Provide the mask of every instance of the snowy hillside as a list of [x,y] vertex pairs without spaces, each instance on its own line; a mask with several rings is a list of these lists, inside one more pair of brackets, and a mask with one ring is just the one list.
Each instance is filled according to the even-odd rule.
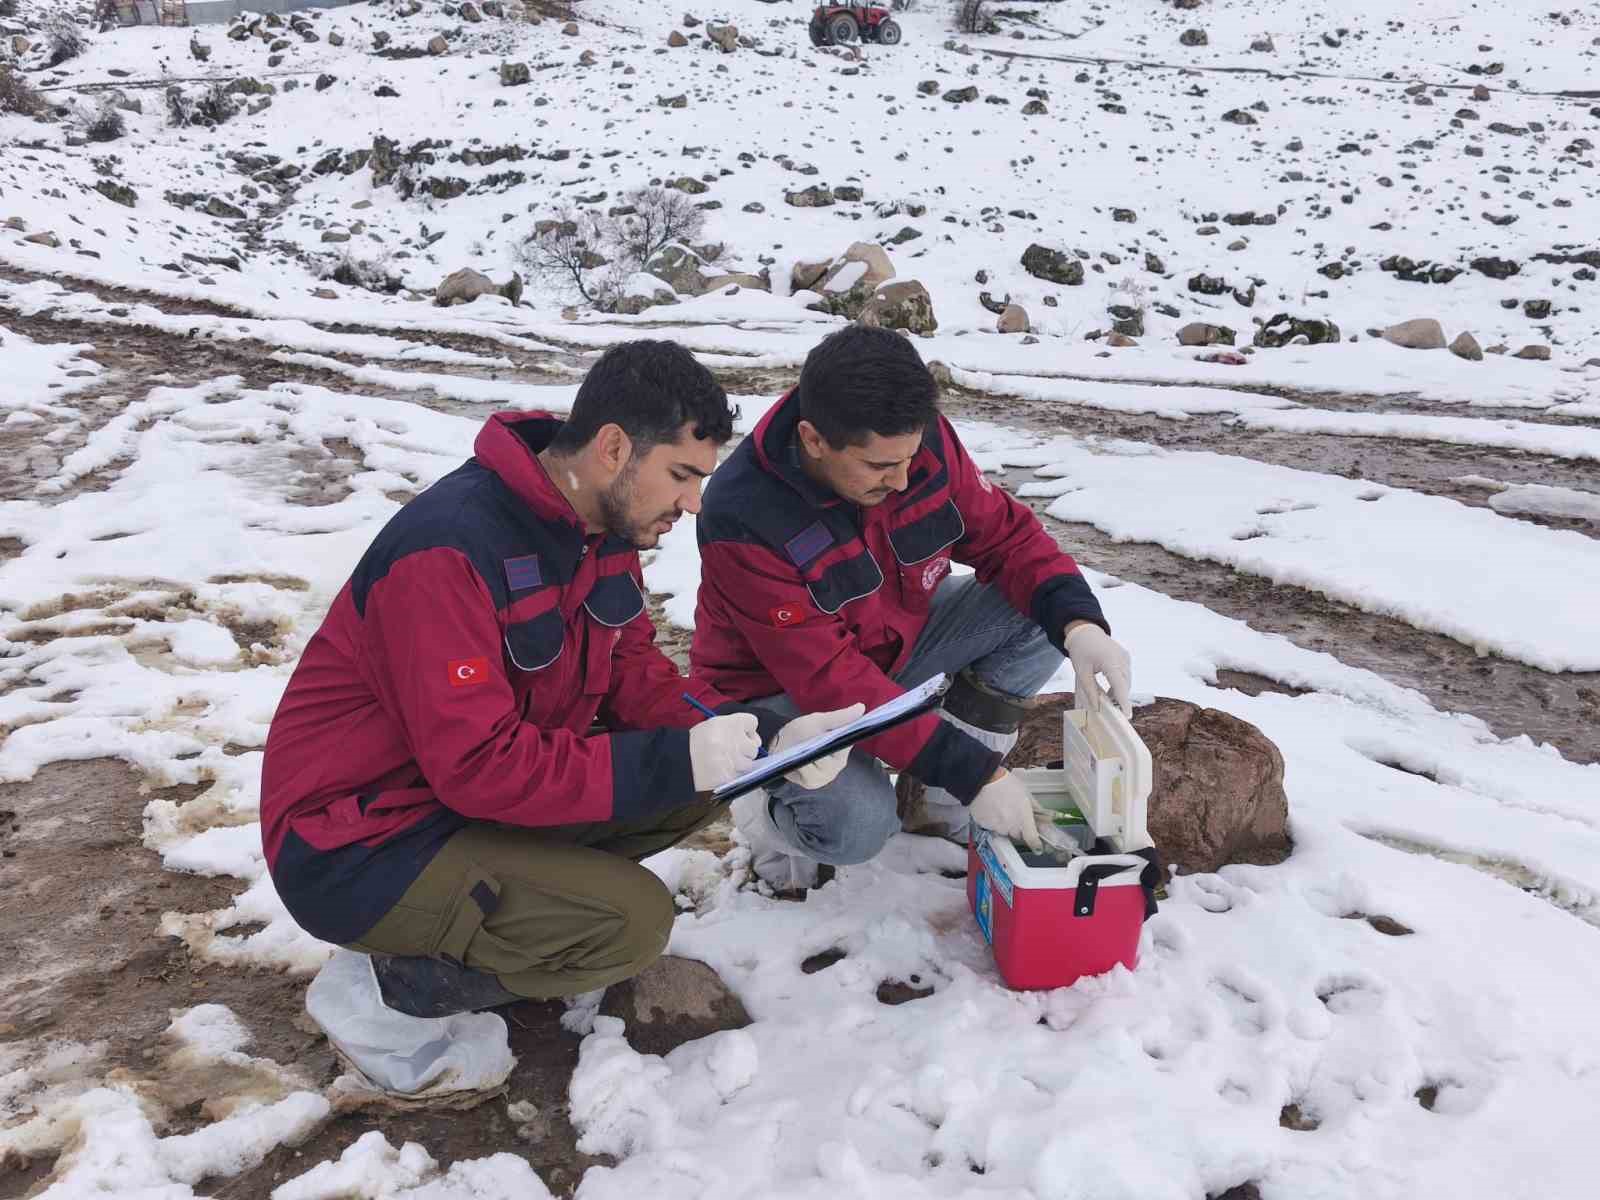
[[[84,27],[85,51],[51,67],[54,0],[0,0],[0,69],[41,95],[37,113],[0,112],[0,1075],[0,1195],[328,1198],[987,1196],[1060,1200],[1345,1200],[1349,1197],[1579,1200],[1600,1174],[1600,1025],[1600,184],[1600,9],[1443,0],[1150,0],[990,5],[991,32],[958,32],[954,2],[914,0],[900,46],[812,47],[802,3],[727,0],[716,10],[597,0],[572,5],[398,0],[192,29]],[[1027,500],[1087,569],[1134,664],[1135,702],[1173,696],[1252,722],[1282,750],[1294,853],[1283,863],[1177,876],[1143,938],[1140,966],[1049,993],[1006,991],[967,909],[961,850],[910,836],[794,904],[755,887],[737,838],[652,859],[681,906],[670,949],[713,965],[755,1020],[659,1057],[639,1053],[613,1018],[523,1028],[511,1093],[469,1114],[340,1114],[334,1060],[301,1015],[305,981],[329,953],[290,920],[265,873],[256,818],[265,730],[297,656],[381,523],[467,455],[482,417],[498,408],[565,409],[599,349],[640,334],[677,338],[718,374],[753,429],[860,280],[921,283],[937,324],[914,339],[946,384],[946,407],[981,467]],[[609,214],[649,188],[682,197],[704,226],[655,278],[625,281],[634,312],[603,311],[527,268],[554,221]],[[645,568],[664,636],[681,649],[700,576],[692,520],[682,521]],[[433,303],[442,280],[469,267],[503,288],[456,307]],[[913,1003],[884,1002],[884,984],[919,988]]]

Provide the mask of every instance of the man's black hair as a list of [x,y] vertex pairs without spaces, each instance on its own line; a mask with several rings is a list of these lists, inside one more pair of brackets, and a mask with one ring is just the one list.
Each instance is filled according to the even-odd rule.
[[852,324],[829,335],[810,351],[803,366],[797,388],[799,417],[811,423],[834,450],[864,442],[869,435],[896,436],[924,430],[936,420],[938,385],[909,340],[893,330]]
[[730,409],[725,391],[712,374],[684,346],[665,340],[639,340],[611,346],[585,375],[569,415],[548,448],[558,454],[570,454],[589,444],[604,425],[617,424],[629,436],[636,454],[642,456],[659,444],[676,442],[685,425],[691,426],[693,437],[721,445],[731,438],[737,411]]

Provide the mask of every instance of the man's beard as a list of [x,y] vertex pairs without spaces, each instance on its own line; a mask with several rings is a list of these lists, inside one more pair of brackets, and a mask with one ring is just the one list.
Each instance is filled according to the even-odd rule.
[[635,492],[637,465],[630,462],[614,482],[600,496],[601,513],[607,533],[623,540],[638,549],[649,549],[655,545],[659,537],[654,530],[656,523],[674,520],[676,513],[658,515],[639,521],[631,516]]

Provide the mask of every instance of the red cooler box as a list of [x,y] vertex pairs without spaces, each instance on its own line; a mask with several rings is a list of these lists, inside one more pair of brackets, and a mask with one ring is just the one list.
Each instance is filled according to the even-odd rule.
[[969,843],[968,897],[978,925],[991,946],[1002,979],[1014,989],[1067,987],[1083,976],[1101,973],[1120,963],[1131,969],[1136,965],[1142,923],[1152,911],[1160,869],[1145,826],[1152,775],[1150,753],[1129,722],[1103,697],[1097,713],[1077,709],[1064,714],[1062,767],[1016,771],[1041,806],[1084,819],[1075,829],[1088,852],[1065,857],[1057,853],[1036,854],[976,825]]

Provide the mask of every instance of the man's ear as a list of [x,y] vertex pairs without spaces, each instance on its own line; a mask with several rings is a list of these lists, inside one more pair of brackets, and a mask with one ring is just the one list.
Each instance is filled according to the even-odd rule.
[[822,434],[808,420],[802,419],[797,422],[796,427],[802,449],[810,458],[819,459],[823,457],[826,444]]
[[597,463],[608,477],[614,478],[626,467],[632,456],[632,445],[631,440],[621,426],[614,423],[607,423],[597,432],[592,444]]

